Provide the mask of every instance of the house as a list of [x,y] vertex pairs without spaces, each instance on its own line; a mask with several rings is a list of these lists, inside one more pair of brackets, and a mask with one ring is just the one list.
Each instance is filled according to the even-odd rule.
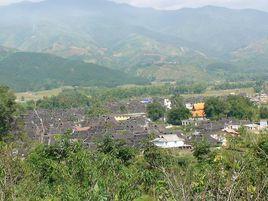
[[222,131],[227,133],[230,134],[238,135],[239,133],[235,130],[227,127],[222,130]]
[[222,131],[228,134],[235,135],[239,135],[238,129],[239,130],[242,126],[244,124],[240,123],[233,123],[235,124],[227,123],[229,124],[225,124],[224,129],[223,127]]
[[73,130],[73,132],[86,132],[90,130],[91,128],[92,127],[87,127],[75,126]]
[[182,120],[182,124],[183,126],[192,125],[193,123],[194,122],[190,119],[185,119],[187,120]]
[[124,116],[115,116],[114,119],[118,122],[122,121],[126,121],[130,119],[130,117]]
[[168,99],[164,99],[164,106],[168,109],[172,109],[172,104],[170,100]]
[[195,131],[189,138],[188,136],[188,140],[193,141],[194,141],[198,140],[203,139],[204,135],[203,137],[203,134],[199,133],[201,132]]
[[267,128],[268,127],[267,124],[267,120],[260,120],[260,122],[258,123],[248,123],[250,122],[246,123],[234,124],[229,124],[225,125],[224,129],[222,131],[233,134],[238,134],[237,130],[238,131],[241,127],[243,127],[250,131],[257,132],[258,132]]
[[245,127],[246,128],[251,131],[259,131],[260,130],[260,126],[257,124],[251,123],[253,124],[248,124],[244,125]]
[[192,117],[195,118],[204,118],[205,116],[205,103],[198,103],[193,105],[192,113]]
[[246,124],[245,127],[246,128],[251,131],[258,132],[266,129],[267,127],[268,129],[267,124],[267,120],[262,119],[259,123]]
[[241,125],[235,124],[228,124],[230,125],[226,125],[224,129],[228,130],[226,129],[237,130],[235,131],[239,130],[240,127],[241,129]]
[[152,102],[154,101],[150,98],[145,98],[145,99],[141,101],[141,103],[146,104],[154,103]]
[[267,119],[264,119],[260,120],[260,127],[261,129],[265,129],[268,128],[268,126]]
[[183,126],[192,125],[197,126],[201,124],[203,122],[208,120],[205,118],[197,118],[193,119],[195,118],[189,118],[191,119],[182,120],[182,124]]
[[186,103],[185,106],[187,109],[191,111],[192,109],[193,111],[193,104],[189,103]]
[[210,137],[216,140],[221,143],[223,147],[226,147],[227,145],[227,139],[225,137],[214,134],[215,135],[211,135]]
[[176,148],[187,149],[191,149],[191,145],[189,145],[185,144],[185,140],[183,138],[179,138],[176,134],[171,134],[167,135],[158,135],[160,136],[152,141],[155,146],[162,148]]

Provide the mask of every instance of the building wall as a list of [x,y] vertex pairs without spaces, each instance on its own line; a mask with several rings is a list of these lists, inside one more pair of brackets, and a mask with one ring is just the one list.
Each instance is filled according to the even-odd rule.
[[176,148],[185,146],[185,143],[182,141],[166,142],[158,141],[153,143],[155,144],[155,145],[162,148]]

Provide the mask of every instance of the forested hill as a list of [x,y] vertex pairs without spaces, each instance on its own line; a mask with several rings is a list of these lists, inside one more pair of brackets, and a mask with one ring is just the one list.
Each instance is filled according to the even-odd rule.
[[[268,37],[268,12],[249,9],[239,10],[210,6],[198,8],[188,8],[172,11],[163,11],[146,8],[139,8],[106,0],[45,0],[40,2],[26,2],[0,7],[0,45],[25,51],[49,53],[64,57],[79,59],[89,62],[145,76],[149,78],[153,77],[160,81],[169,80],[178,80],[186,78],[193,78],[206,80],[208,76],[204,72],[205,66],[215,62],[231,63],[226,67],[230,69],[232,65],[236,65],[245,72],[252,67],[258,69],[263,60],[258,51],[256,56],[249,58],[247,54],[238,53],[244,48],[257,41],[261,41]],[[239,59],[252,61],[251,66],[245,65]],[[233,63],[234,52],[238,52],[235,58]],[[267,69],[267,63],[262,65]]]
[[[250,78],[254,79],[259,78],[263,79],[267,78],[268,61],[266,55],[268,31],[268,12],[249,9],[240,10],[209,6],[198,8],[188,8],[172,11],[163,11],[146,8],[139,8],[124,4],[119,4],[106,0],[45,0],[40,2],[26,2],[0,7],[0,45],[17,49],[21,51],[47,53],[70,59],[81,60],[114,69],[119,70],[156,81],[213,81],[217,80],[230,81],[239,81]],[[62,84],[49,77],[45,83],[49,83],[49,86]],[[83,76],[77,78],[75,82],[84,80]],[[29,83],[25,81],[28,86],[23,89],[30,89]],[[119,82],[124,82],[122,77]],[[110,73],[112,77],[117,76]],[[2,58],[8,56],[4,54]]]
[[133,77],[125,73],[94,64],[87,63],[80,61],[65,59],[48,54],[23,52],[17,52],[8,55],[0,61],[0,84],[6,84],[14,89],[18,91],[23,91],[47,89],[63,86],[114,86],[126,84],[133,84],[146,83],[145,79]]
[[[88,50],[106,48],[111,51],[115,51],[114,49],[120,42],[127,43],[126,39],[135,34],[143,37],[147,37],[152,40],[166,44],[171,44],[178,47],[188,47],[205,53],[210,55],[224,55],[243,47],[257,40],[263,39],[268,36],[268,13],[255,10],[236,10],[211,6],[193,9],[182,9],[174,11],[162,11],[146,8],[137,8],[123,4],[119,4],[106,0],[46,0],[39,2],[25,2],[4,7],[0,7],[1,16],[0,23],[1,32],[0,35],[0,45],[9,46],[30,51],[42,51],[46,49],[51,51],[69,49],[75,47],[79,47]],[[61,47],[55,48],[56,43]]]

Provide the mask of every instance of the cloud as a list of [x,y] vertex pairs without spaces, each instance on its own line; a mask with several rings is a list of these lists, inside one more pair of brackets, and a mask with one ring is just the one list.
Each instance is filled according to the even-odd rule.
[[5,5],[10,3],[14,3],[14,1],[8,0],[0,0],[0,5]]
[[0,5],[7,5],[12,3],[16,3],[21,1],[23,0],[0,0]]
[[[0,0],[0,5],[6,5],[14,3],[17,3],[23,1],[28,1],[26,0]],[[40,0],[27,0],[29,1],[33,1],[31,2],[37,1],[35,2],[40,1],[42,0]]]

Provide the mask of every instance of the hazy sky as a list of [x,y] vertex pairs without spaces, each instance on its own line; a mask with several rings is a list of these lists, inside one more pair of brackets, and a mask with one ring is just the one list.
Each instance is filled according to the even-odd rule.
[[201,6],[210,5],[224,6],[234,8],[252,8],[266,10],[268,11],[268,0],[113,0],[119,2],[124,2],[129,3],[133,5],[140,6],[152,7],[162,9],[176,9],[184,7],[197,7]]
[[[160,9],[178,9],[184,7],[197,7],[207,5],[211,5],[224,6],[232,8],[252,8],[264,10],[268,11],[268,0],[114,0],[112,1],[128,3],[137,6],[152,7]],[[23,0],[0,0],[0,5],[5,5],[11,3],[22,1]],[[37,1],[39,0],[34,0]]]

